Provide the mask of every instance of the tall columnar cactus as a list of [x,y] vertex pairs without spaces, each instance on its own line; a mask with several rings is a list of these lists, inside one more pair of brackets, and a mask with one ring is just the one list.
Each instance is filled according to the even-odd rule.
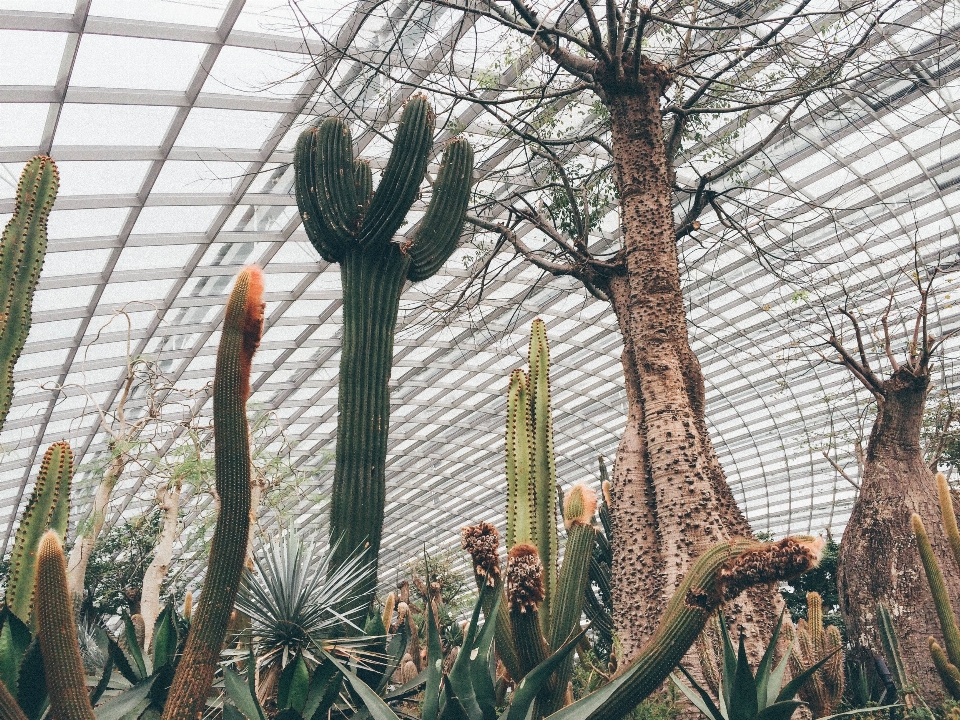
[[811,591],[807,596],[807,619],[801,619],[798,623],[790,663],[793,675],[797,676],[825,658],[831,658],[815,672],[799,690],[800,697],[809,705],[814,718],[826,717],[835,713],[842,699],[844,686],[842,640],[838,627],[831,625],[824,627],[821,595]]
[[32,300],[45,255],[47,243],[46,224],[59,187],[59,177],[55,163],[48,156],[36,156],[27,163],[22,173],[17,190],[14,214],[4,229],[0,245],[0,293],[4,308],[0,316],[0,429],[9,411],[13,393],[13,370],[30,330]]
[[62,540],[65,536],[69,511],[69,499],[73,468],[73,458],[70,446],[65,442],[57,442],[50,446],[45,453],[37,480],[18,526],[10,559],[10,568],[6,591],[6,604],[16,616],[28,626],[31,622],[31,610],[37,566],[37,552],[41,538],[48,529],[54,530]]
[[250,507],[250,465],[249,432],[246,415],[246,402],[250,392],[250,373],[252,358],[259,344],[264,314],[262,272],[252,265],[239,274],[227,305],[216,363],[213,394],[214,443],[216,484],[220,507],[211,547],[209,563],[201,595],[182,658],[175,673],[163,716],[164,720],[194,720],[202,711],[217,665],[242,574],[246,553]]
[[[408,102],[402,114],[392,152],[375,194],[369,164],[354,158],[350,131],[345,121],[331,117],[300,135],[294,153],[295,187],[298,206],[309,239],[325,261],[340,263],[344,305],[343,331],[338,404],[339,410],[335,473],[331,504],[330,535],[335,547],[329,567],[331,573],[364,547],[374,559],[379,552],[385,501],[385,466],[389,419],[389,380],[399,299],[404,282],[424,280],[434,275],[454,250],[463,225],[472,176],[473,154],[468,141],[458,137],[446,145],[429,206],[412,240],[401,244],[392,241],[419,193],[433,141],[435,115],[426,99],[417,95]],[[375,564],[362,586],[363,596],[372,601],[376,580]]]
[[58,534],[49,530],[43,537],[39,546],[36,581],[36,610],[39,642],[44,661],[44,669],[53,717],[59,720],[96,720],[86,686],[70,595],[67,587],[65,559]]
[[[944,640],[943,649],[932,637],[928,640],[932,659],[945,688],[954,700],[960,700],[960,628],[950,602],[942,572],[936,558],[921,518],[915,514],[910,518],[917,542],[920,556],[930,587]],[[940,504],[948,540],[956,561],[960,565],[960,534],[957,529],[957,522],[948,483],[944,475],[939,473],[936,477]]]

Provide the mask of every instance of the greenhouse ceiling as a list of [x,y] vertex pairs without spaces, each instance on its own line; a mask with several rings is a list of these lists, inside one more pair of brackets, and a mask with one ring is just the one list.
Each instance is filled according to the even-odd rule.
[[[179,472],[189,484],[181,551],[210,531],[211,487],[201,476],[208,451],[211,377],[226,293],[240,266],[258,262],[266,273],[266,331],[253,367],[256,452],[268,491],[261,526],[294,528],[323,541],[336,431],[341,306],[338,269],[320,260],[301,227],[292,187],[292,146],[301,129],[332,111],[349,117],[363,155],[382,167],[402,101],[432,77],[481,76],[489,94],[521,88],[530,48],[487,25],[418,3],[289,3],[276,0],[4,1],[0,2],[0,221],[10,217],[19,168],[36,153],[51,153],[60,167],[61,190],[49,224],[50,241],[28,342],[17,366],[15,401],[0,438],[0,527],[6,548],[48,443],[69,439],[79,466],[72,521],[85,520],[99,473],[119,443],[136,445],[135,458],[114,494],[107,523],[133,517],[155,504],[157,488]],[[917,301],[912,275],[939,265],[931,322],[943,336],[959,325],[950,292],[958,292],[956,207],[960,202],[960,55],[956,51],[960,5],[912,2],[893,7],[881,42],[863,51],[887,59],[884,71],[860,77],[864,91],[810,97],[768,147],[742,167],[727,191],[740,207],[737,221],[712,213],[680,243],[691,337],[707,379],[708,421],[730,484],[753,529],[774,534],[842,532],[857,489],[856,443],[870,428],[870,398],[826,349],[830,323],[841,326],[840,304],[876,321],[891,301],[898,348],[909,333]],[[597,456],[612,464],[625,419],[618,325],[609,307],[570,278],[552,278],[468,225],[461,246],[438,276],[407,288],[402,298],[394,361],[386,529],[380,567],[399,568],[424,547],[450,546],[466,522],[502,520],[505,393],[509,371],[524,364],[529,324],[537,316],[546,320],[551,349],[558,477],[562,485],[598,478]],[[478,150],[477,186],[504,196],[525,177],[515,170],[520,150],[481,103],[432,92],[444,137],[462,131]],[[742,142],[771,118],[759,113],[734,133],[723,122],[709,122],[676,171],[681,180],[711,148]],[[601,124],[587,97],[556,101],[558,123]],[[945,343],[930,408],[948,401],[957,343]],[[619,222],[612,206],[593,231],[597,248],[616,248]],[[130,367],[137,376],[125,405],[126,436],[115,416]],[[782,4],[740,3],[761,14]],[[549,242],[529,231],[529,244]],[[607,163],[602,154],[579,162]]]

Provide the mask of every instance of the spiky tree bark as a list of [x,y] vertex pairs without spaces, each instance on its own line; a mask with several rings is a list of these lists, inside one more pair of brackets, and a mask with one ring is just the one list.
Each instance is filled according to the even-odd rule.
[[890,609],[907,673],[918,681],[923,696],[928,699],[942,697],[943,689],[930,657],[928,638],[943,639],[937,613],[922,567],[910,517],[916,512],[922,519],[951,597],[960,597],[960,573],[946,537],[934,474],[924,460],[921,443],[925,404],[930,385],[931,357],[939,342],[927,333],[927,300],[936,272],[920,289],[921,303],[905,360],[899,361],[892,349],[887,316],[882,317],[884,354],[891,370],[887,376],[878,375],[864,341],[859,321],[850,310],[840,309],[853,326],[856,350],[847,349],[838,337],[830,336],[829,343],[839,353],[839,360],[872,393],[878,410],[866,446],[858,496],[840,545],[837,579],[841,606],[850,640],[862,653],[883,654],[878,625],[877,604],[881,602]]

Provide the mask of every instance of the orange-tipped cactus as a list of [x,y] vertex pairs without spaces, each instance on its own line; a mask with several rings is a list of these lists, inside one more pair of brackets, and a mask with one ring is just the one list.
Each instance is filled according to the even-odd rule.
[[37,626],[52,714],[58,720],[96,720],[88,695],[78,643],[75,621],[66,576],[66,562],[59,537],[55,531],[48,531],[41,540],[38,552],[36,583],[36,612]]
[[262,271],[252,266],[243,270],[238,276],[227,306],[217,358],[214,383],[214,435],[216,487],[220,502],[219,514],[211,546],[209,567],[183,655],[176,671],[164,711],[163,720],[195,720],[202,710],[215,673],[242,574],[246,554],[250,508],[250,458],[246,403],[250,390],[250,369],[253,355],[259,345],[264,315]]

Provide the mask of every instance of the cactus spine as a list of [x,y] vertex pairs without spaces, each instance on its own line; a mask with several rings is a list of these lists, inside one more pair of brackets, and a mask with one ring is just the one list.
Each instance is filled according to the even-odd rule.
[[32,300],[44,258],[47,244],[46,225],[59,187],[59,177],[55,163],[48,156],[36,156],[26,164],[18,184],[14,213],[4,230],[0,244],[0,286],[3,290],[3,311],[0,315],[0,428],[7,416],[13,396],[13,370],[30,330]]
[[54,530],[62,539],[65,535],[69,509],[69,497],[73,466],[72,452],[68,443],[58,442],[50,446],[45,453],[37,480],[17,530],[10,560],[10,570],[6,591],[6,603],[13,613],[28,626],[31,622],[31,610],[37,566],[37,552],[43,534],[49,529]]
[[163,714],[164,720],[195,720],[202,710],[214,675],[236,596],[246,556],[250,509],[250,465],[249,432],[246,415],[246,402],[250,392],[250,373],[252,358],[260,340],[264,314],[262,272],[252,265],[239,274],[227,305],[217,359],[214,383],[214,436],[216,489],[221,503],[211,547],[209,564],[201,595],[181,661],[177,668]]
[[53,717],[59,720],[96,720],[89,698],[77,638],[71,598],[67,587],[66,564],[59,537],[55,531],[48,531],[42,538],[38,553],[36,584],[36,612],[40,647],[44,660],[44,668]]
[[823,627],[822,597],[814,591],[807,594],[807,619],[798,621],[790,663],[794,678],[829,655],[829,660],[815,672],[799,690],[800,697],[808,703],[814,718],[826,717],[835,713],[842,699],[844,686],[842,640],[839,630],[834,626]]
[[[402,245],[392,241],[418,194],[431,148],[435,116],[427,100],[417,95],[408,102],[402,114],[392,152],[375,194],[369,164],[354,159],[350,131],[345,121],[331,117],[300,135],[294,153],[295,187],[298,206],[308,238],[326,261],[340,263],[344,303],[343,339],[340,367],[336,461],[330,515],[330,535],[334,549],[329,567],[331,574],[359,549],[368,548],[368,557],[378,557],[385,502],[385,467],[389,420],[389,379],[400,294],[405,280],[416,281],[431,277],[454,251],[462,228],[472,179],[473,153],[467,140],[456,138],[446,145],[430,204],[413,240]],[[376,563],[362,584],[361,595],[371,602],[376,582]]]

